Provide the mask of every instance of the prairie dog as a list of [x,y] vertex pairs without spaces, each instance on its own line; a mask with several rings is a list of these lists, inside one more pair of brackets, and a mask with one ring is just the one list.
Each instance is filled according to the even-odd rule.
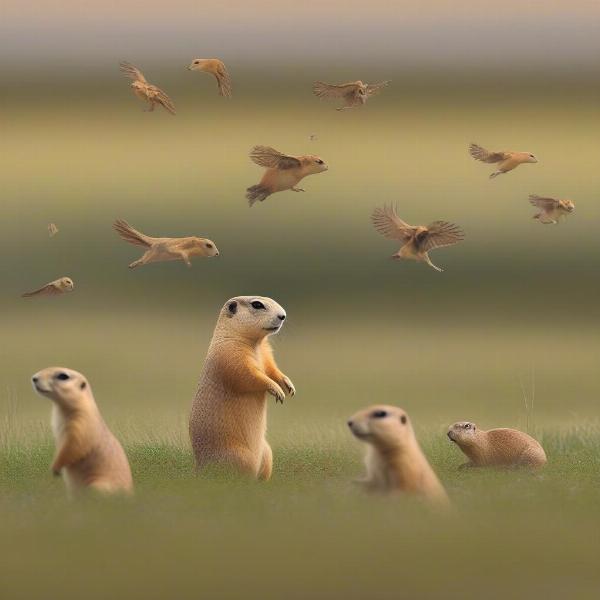
[[422,451],[416,438],[410,421],[405,411],[396,407],[385,405],[374,405],[355,413],[347,423],[354,436],[368,444],[365,460],[366,468],[366,478],[361,481],[368,489],[385,492],[403,492],[419,495],[436,504],[445,505],[450,504],[446,492]]
[[293,396],[296,390],[290,379],[276,366],[268,337],[280,330],[286,317],[286,311],[272,299],[258,296],[240,296],[228,300],[220,312],[200,378],[189,421],[189,432],[198,469],[211,463],[229,466],[242,473],[264,480],[270,479],[272,468],[272,451],[266,440],[267,393],[275,397],[276,402],[283,402],[286,392]]
[[52,465],[52,470],[55,475],[62,475],[68,490],[71,493],[88,488],[104,493],[132,493],[133,483],[129,464],[122,446],[109,429],[102,417],[95,402],[90,385],[82,374],[67,368],[50,367],[36,373],[32,378],[34,389],[41,395],[51,399],[53,403],[51,423],[56,445],[56,452]]
[[463,467],[496,466],[519,466],[537,468],[544,466],[548,461],[544,450],[537,440],[525,433],[514,429],[504,428],[493,429],[487,431],[479,429],[473,422],[457,422],[450,427],[447,434],[450,440],[456,443],[469,460]]

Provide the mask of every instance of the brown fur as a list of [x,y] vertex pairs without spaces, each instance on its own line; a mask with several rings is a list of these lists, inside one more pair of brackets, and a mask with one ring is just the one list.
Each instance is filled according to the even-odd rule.
[[55,475],[62,475],[69,492],[75,492],[87,488],[106,493],[132,493],[133,483],[129,464],[122,446],[109,429],[102,417],[95,402],[90,386],[84,376],[77,372],[66,368],[53,367],[42,370],[33,376],[34,387],[37,392],[53,401],[52,418],[52,427],[56,445],[56,451],[52,466],[52,470]]
[[469,148],[470,155],[476,160],[491,164],[498,163],[497,170],[490,174],[490,179],[494,178],[499,175],[507,173],[522,164],[529,163],[538,163],[537,158],[532,153],[526,152],[504,151],[490,151],[476,144],[471,144]]
[[468,422],[457,422],[450,427],[448,433],[450,440],[456,443],[469,460],[464,466],[482,467],[487,466],[525,467],[538,468],[544,466],[547,461],[546,455],[542,447],[537,440],[525,433],[514,429],[504,428],[493,429],[488,431],[479,429],[475,424]]
[[[208,351],[191,411],[189,425],[190,437],[198,469],[213,464],[230,467],[241,473],[266,480],[270,478],[272,469],[272,451],[266,440],[267,392],[282,403],[286,392],[294,396],[295,389],[292,383],[276,365],[268,336],[278,331],[285,318],[285,311],[273,300],[262,297],[244,296],[230,299],[221,310]],[[266,309],[254,309],[252,302],[260,302]],[[273,327],[277,327],[276,331],[266,331]]]
[[368,447],[365,461],[367,470],[365,479],[361,481],[369,490],[385,492],[400,492],[419,495],[438,505],[447,505],[449,501],[444,488],[424,455],[416,438],[409,418],[401,408],[384,405],[374,405],[360,411],[351,417],[348,424],[352,432],[358,439],[367,443]]

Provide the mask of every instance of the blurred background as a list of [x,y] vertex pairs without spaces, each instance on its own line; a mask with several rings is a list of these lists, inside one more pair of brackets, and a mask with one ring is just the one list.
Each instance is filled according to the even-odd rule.
[[[467,590],[448,585],[469,579],[486,598],[543,596],[596,597],[598,544],[590,524],[597,515],[597,439],[578,435],[595,431],[600,416],[598,368],[600,172],[598,162],[600,7],[597,1],[369,1],[107,1],[100,3],[69,0],[28,3],[5,0],[0,23],[0,129],[2,210],[0,244],[0,513],[8,515],[2,537],[23,550],[4,553],[13,597],[44,597],[76,570],[86,597],[134,597],[133,587],[146,598],[191,597],[200,542],[204,574],[218,590],[231,565],[241,566],[240,578],[271,597],[316,597],[397,598],[398,564],[414,598],[463,596]],[[279,365],[296,382],[297,396],[269,409],[269,434],[276,456],[276,474],[270,486],[217,486],[191,478],[186,420],[217,313],[227,298],[242,294],[270,295],[288,310],[286,325],[274,341]],[[31,391],[30,375],[49,365],[65,365],[87,374],[106,419],[128,447],[139,488],[136,503],[74,510],[64,502],[61,483],[50,479],[49,403]],[[345,430],[345,419],[358,408],[378,401],[406,407],[433,462],[470,521],[444,524],[391,503],[375,505],[346,486],[360,471],[360,449]],[[513,425],[543,436],[553,450],[546,480],[455,474],[460,455],[442,436],[449,423],[466,418],[486,428]],[[394,203],[401,217],[414,225],[442,219],[457,223],[466,231],[465,243],[431,252],[443,274],[420,264],[390,260],[398,245],[378,235],[369,222],[373,208]],[[318,154],[329,164],[329,171],[303,180],[304,194],[279,193],[250,209],[243,193],[262,176],[247,154],[254,144],[267,144],[289,154]],[[141,250],[120,240],[110,226],[117,217],[154,236],[200,235],[216,241],[219,258],[127,268]],[[393,82],[363,108],[339,113],[310,93],[313,80]],[[117,65],[127,59],[173,98],[178,115],[144,112]],[[472,141],[491,149],[533,151],[540,161],[490,181],[492,166],[473,161],[466,150]],[[558,226],[541,226],[527,200],[532,193],[574,200],[577,211]],[[196,57],[218,57],[228,65],[233,81],[233,99],[220,99],[211,76],[186,70]],[[63,297],[22,299],[20,294],[61,276],[73,277],[76,291]],[[265,572],[273,554],[279,555],[278,579]],[[343,568],[328,569],[343,546]],[[482,559],[489,542],[497,551],[487,565]],[[173,594],[172,577],[191,583]],[[47,224],[56,223],[60,233],[50,239]],[[122,593],[101,595],[114,582]],[[382,535],[391,546],[380,556]],[[568,451],[560,435],[572,435]]]

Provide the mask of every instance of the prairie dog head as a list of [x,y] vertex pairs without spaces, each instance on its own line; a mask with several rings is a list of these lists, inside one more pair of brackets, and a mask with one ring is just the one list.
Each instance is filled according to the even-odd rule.
[[190,243],[192,252],[195,255],[209,257],[219,256],[219,251],[215,244],[212,240],[204,238],[194,237]]
[[347,423],[354,436],[360,440],[381,448],[400,448],[414,443],[414,434],[411,423],[405,411],[397,407],[386,405],[373,405],[354,414]]
[[210,59],[205,59],[197,58],[192,61],[188,67],[188,70],[196,70],[203,71],[210,63]]
[[559,201],[559,204],[562,209],[567,212],[573,212],[575,208],[575,203],[571,200],[565,199]]
[[476,434],[478,430],[475,424],[471,422],[458,422],[451,425],[447,433],[448,437],[451,441],[456,443],[460,446],[468,446],[474,443],[475,441]]
[[258,340],[272,334],[278,333],[286,318],[286,312],[279,304],[270,298],[259,296],[240,296],[229,299],[222,309],[219,318],[219,324],[229,331],[233,330],[243,337]]
[[42,370],[34,374],[32,378],[33,387],[39,394],[48,398],[64,409],[70,409],[81,408],[84,404],[93,403],[93,398],[91,394],[91,389],[87,380],[81,373],[67,368],[59,367],[51,367]]
[[319,156],[311,155],[307,155],[300,158],[300,159],[304,172],[308,174],[315,174],[323,172],[328,170],[328,166],[326,164]]

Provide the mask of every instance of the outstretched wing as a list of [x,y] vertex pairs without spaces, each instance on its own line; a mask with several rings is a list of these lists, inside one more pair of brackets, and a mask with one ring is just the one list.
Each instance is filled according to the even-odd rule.
[[452,245],[464,240],[465,235],[461,228],[454,224],[444,221],[434,221],[427,226],[427,234],[420,249],[425,251],[429,251],[436,248]]
[[347,83],[338,85],[325,83],[326,82],[316,81],[313,85],[313,92],[317,97],[329,99],[342,98],[353,98],[360,87],[358,83]]
[[148,86],[148,88],[152,93],[154,99],[158,102],[169,112],[173,115],[176,115],[176,111],[173,103],[169,96],[162,90],[156,86],[152,85]]
[[40,288],[29,292],[23,293],[21,297],[29,297],[46,295],[49,296],[60,295],[62,292],[56,284],[56,282],[51,282]]
[[368,96],[376,95],[377,94],[391,83],[391,80],[387,80],[382,82],[374,84],[369,84],[368,83],[366,92]]
[[147,84],[148,83],[141,71],[136,67],[130,63],[126,61],[122,61],[120,64],[120,69],[123,74],[134,81],[138,81],[142,83]]
[[283,154],[271,147],[259,145],[254,147],[250,153],[251,160],[258,165],[265,168],[275,168],[283,170],[300,167],[301,165],[299,159],[293,156]]
[[392,239],[409,240],[413,233],[414,228],[399,218],[395,210],[392,206],[389,207],[385,206],[382,208],[376,208],[373,212],[371,218],[373,224],[376,230],[385,237]]
[[546,197],[542,197],[535,195],[529,195],[529,202],[534,206],[543,210],[551,210],[559,206],[559,201],[556,199]]
[[469,152],[472,157],[477,160],[488,163],[496,163],[509,158],[505,152],[493,152],[486,149],[476,144],[472,143],[469,148]]

